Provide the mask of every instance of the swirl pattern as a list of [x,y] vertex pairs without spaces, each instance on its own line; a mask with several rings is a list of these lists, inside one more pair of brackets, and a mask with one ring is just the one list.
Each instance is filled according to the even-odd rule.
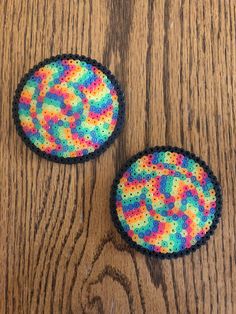
[[184,250],[189,249],[204,237],[210,229],[213,223],[216,214],[217,200],[217,194],[214,183],[206,170],[198,162],[182,153],[170,151],[155,151],[155,152],[142,156],[132,163],[120,177],[116,186],[115,195],[115,214],[119,221],[120,227],[127,237],[135,243],[149,251],[163,254],[170,253],[177,253]]
[[18,101],[18,112],[19,122],[24,134],[36,148],[46,154],[62,158],[73,158],[85,156],[96,151],[104,145],[113,134],[118,122],[120,105],[117,87],[107,74],[99,67],[94,63],[77,59],[60,58],[62,59],[52,61],[38,68],[29,76],[22,89]]

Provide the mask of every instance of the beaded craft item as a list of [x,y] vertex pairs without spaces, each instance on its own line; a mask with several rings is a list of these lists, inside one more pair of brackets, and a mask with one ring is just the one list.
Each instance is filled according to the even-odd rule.
[[110,71],[96,61],[83,56],[73,55],[61,55],[45,60],[37,65],[24,76],[17,88],[13,106],[13,115],[18,132],[26,144],[36,153],[45,158],[56,162],[65,163],[74,163],[86,161],[99,155],[110,145],[120,132],[124,118],[124,97],[117,81]]
[[125,240],[134,247],[143,253],[164,258],[179,257],[194,251],[207,241],[215,229],[221,213],[222,201],[221,190],[216,178],[205,163],[193,154],[175,147],[155,147],[139,153],[129,160],[113,182],[111,197],[111,213],[116,226]]

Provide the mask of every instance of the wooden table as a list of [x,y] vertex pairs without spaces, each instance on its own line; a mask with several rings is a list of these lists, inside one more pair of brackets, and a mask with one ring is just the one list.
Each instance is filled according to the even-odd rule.
[[[0,313],[223,313],[236,314],[236,297],[235,236],[236,222],[235,173],[236,29],[236,1],[176,1],[126,0],[121,1],[29,0],[1,0],[0,4],[1,116],[1,196],[0,225],[1,246],[0,257],[1,272],[0,283]],[[214,236],[206,245],[190,256],[169,261],[146,257],[129,248],[120,237],[112,223],[109,210],[109,196],[111,183],[120,166],[131,156],[146,147],[156,145],[176,145],[192,151],[209,164],[221,182],[224,196],[223,216]],[[45,58],[61,53],[76,53],[91,56],[110,68],[122,85],[126,96],[126,123],[122,134],[102,156],[85,164],[69,165],[56,164],[40,158],[29,150],[16,133],[11,114],[12,101],[15,89],[20,79],[32,66]]]

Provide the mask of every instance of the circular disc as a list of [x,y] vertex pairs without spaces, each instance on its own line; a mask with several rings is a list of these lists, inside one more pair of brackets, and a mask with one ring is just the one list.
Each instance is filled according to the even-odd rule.
[[124,118],[124,99],[123,94],[116,80],[109,70],[96,61],[83,56],[73,55],[61,55],[44,60],[37,65],[24,76],[17,88],[13,106],[13,113],[14,119],[18,132],[24,141],[34,152],[43,157],[50,160],[61,163],[74,163],[86,161],[99,155],[110,145],[120,132]]
[[116,226],[125,240],[131,245],[143,253],[164,258],[178,257],[196,250],[209,239],[215,228],[220,216],[222,201],[221,190],[216,178],[205,163],[193,154],[175,147],[154,147],[139,153],[130,159],[114,180],[111,197],[111,213]]

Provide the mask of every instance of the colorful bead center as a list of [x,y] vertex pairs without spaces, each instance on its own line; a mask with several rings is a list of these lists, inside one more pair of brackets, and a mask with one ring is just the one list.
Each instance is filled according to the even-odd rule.
[[119,107],[118,96],[115,87],[107,76],[99,68],[84,61],[69,59],[61,59],[47,64],[38,69],[26,82],[21,93],[18,106],[19,120],[25,134],[34,145],[45,153],[63,158],[78,157],[84,156],[97,150],[109,139],[115,129],[118,119]]
[[129,237],[137,244],[151,251],[162,253],[173,253],[188,249],[204,237],[209,230],[213,222],[216,211],[216,192],[213,184],[208,174],[198,163],[182,154],[168,151],[166,152],[156,152],[142,157],[133,163],[123,174],[118,184],[116,192],[116,212],[122,227]]

